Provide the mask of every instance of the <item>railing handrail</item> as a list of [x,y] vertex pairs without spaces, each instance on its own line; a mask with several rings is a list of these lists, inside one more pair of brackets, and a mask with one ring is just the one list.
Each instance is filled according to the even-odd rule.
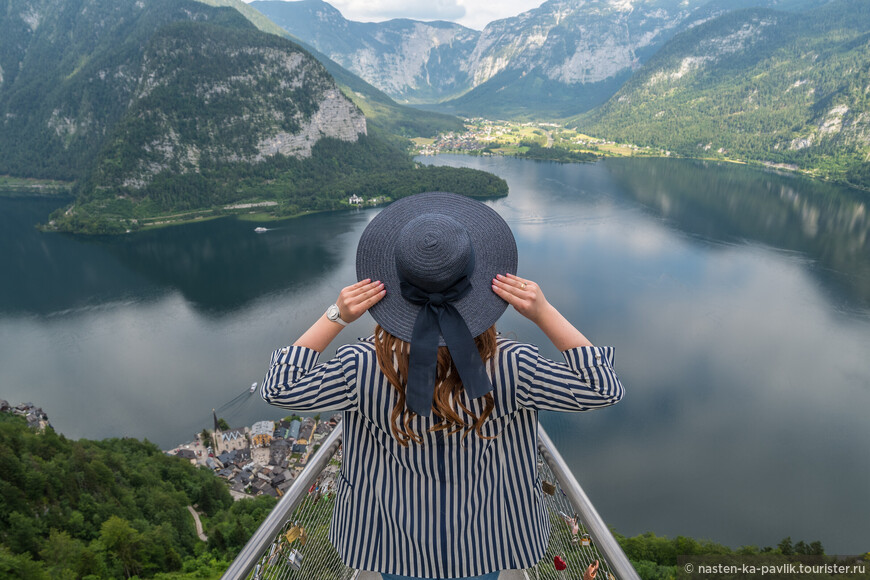
[[602,553],[619,580],[640,580],[639,576],[613,535],[575,478],[543,427],[539,423],[538,428],[538,450],[544,460],[548,465],[571,504],[577,509],[578,515],[591,536],[598,550]]
[[308,490],[316,481],[340,445],[343,429],[340,422],[321,445],[320,449],[309,460],[305,468],[297,477],[292,485],[256,531],[222,576],[222,580],[240,580],[247,577],[261,556],[274,540],[284,524],[296,508],[305,498]]

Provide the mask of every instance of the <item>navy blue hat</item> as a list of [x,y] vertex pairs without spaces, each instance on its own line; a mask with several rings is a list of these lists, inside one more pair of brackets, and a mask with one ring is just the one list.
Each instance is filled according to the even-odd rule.
[[[358,279],[381,280],[386,288],[386,296],[369,310],[376,321],[389,333],[412,344],[407,396],[409,409],[426,416],[431,405],[437,347],[447,345],[466,390],[473,399],[491,390],[481,383],[481,373],[485,373],[473,339],[495,323],[508,305],[491,290],[492,279],[498,274],[516,273],[517,251],[515,240],[507,223],[490,206],[466,197],[444,192],[429,192],[403,198],[387,206],[367,226],[358,244],[356,264]],[[415,384],[429,393],[418,392],[415,400]]]

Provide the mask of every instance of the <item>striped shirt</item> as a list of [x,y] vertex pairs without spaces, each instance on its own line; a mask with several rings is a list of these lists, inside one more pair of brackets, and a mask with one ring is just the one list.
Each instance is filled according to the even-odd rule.
[[[343,457],[329,537],[344,562],[351,568],[426,578],[452,578],[480,575],[498,570],[530,568],[544,556],[551,530],[537,470],[537,427],[539,410],[582,411],[615,404],[625,392],[613,369],[612,347],[582,347],[564,351],[565,363],[557,363],[540,356],[537,347],[499,337],[497,353],[486,369],[493,383],[495,407],[480,432],[497,438],[486,441],[475,434],[444,436],[444,431],[428,432],[433,417],[415,417],[414,430],[425,442],[402,447],[392,435],[389,418],[397,395],[378,367],[372,338],[339,348],[333,360],[317,365],[319,352],[303,347],[285,347],[274,353],[260,393],[268,403],[299,411],[343,410]],[[480,416],[485,399],[469,400],[463,393],[464,404]],[[472,417],[463,414],[469,425]]]

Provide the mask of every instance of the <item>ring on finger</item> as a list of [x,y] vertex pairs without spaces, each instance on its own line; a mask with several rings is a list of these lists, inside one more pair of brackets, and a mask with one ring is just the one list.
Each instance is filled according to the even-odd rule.
[[526,287],[526,283],[521,283],[521,289],[523,289],[523,291]]

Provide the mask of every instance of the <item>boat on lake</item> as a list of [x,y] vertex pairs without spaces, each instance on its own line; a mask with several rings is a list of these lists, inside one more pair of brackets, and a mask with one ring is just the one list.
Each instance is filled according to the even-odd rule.
[[268,231],[267,228],[263,227],[256,227],[254,231],[257,233],[263,233]]

